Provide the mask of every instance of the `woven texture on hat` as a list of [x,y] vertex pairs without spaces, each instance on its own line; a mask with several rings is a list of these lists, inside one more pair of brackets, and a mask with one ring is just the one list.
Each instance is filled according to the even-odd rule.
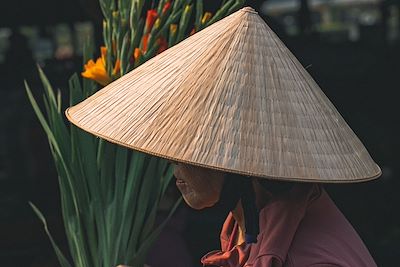
[[247,7],[199,32],[150,60],[77,105],[65,111],[68,119],[82,129],[113,142],[137,150],[178,161],[241,174],[282,180],[320,182],[352,182],[369,180],[380,176],[380,170],[363,145],[313,79],[256,12]]

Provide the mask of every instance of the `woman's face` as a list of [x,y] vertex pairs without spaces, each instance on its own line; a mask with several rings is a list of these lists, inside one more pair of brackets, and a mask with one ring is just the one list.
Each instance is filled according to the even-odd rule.
[[174,175],[176,178],[176,184],[187,204],[194,209],[201,209],[213,206],[217,201],[218,203],[224,180],[224,174],[221,172],[191,165],[179,163],[175,165]]

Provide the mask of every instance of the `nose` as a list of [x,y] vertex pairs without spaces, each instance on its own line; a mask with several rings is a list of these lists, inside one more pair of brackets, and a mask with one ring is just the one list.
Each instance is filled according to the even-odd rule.
[[174,175],[176,179],[180,179],[182,180],[184,176],[183,174],[184,168],[184,164],[183,164],[176,162],[173,164],[174,168]]

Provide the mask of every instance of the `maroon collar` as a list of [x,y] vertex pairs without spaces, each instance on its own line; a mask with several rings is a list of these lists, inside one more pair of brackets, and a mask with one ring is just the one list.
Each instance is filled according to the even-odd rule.
[[200,260],[204,266],[211,265],[229,267],[235,267],[248,265],[256,267],[255,262],[260,256],[268,256],[271,262],[280,263],[284,263],[292,241],[299,225],[305,214],[310,202],[321,194],[321,189],[318,185],[306,184],[300,184],[295,186],[287,193],[271,200],[260,212],[260,231],[257,244],[235,244],[239,230],[238,225],[233,217],[232,213],[229,214],[223,226],[221,233],[221,250],[209,252]]

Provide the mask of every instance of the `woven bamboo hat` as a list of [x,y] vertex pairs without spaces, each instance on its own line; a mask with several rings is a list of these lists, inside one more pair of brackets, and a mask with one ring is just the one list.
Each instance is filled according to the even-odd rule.
[[382,173],[363,145],[313,79],[262,19],[253,9],[246,7],[199,32],[150,60],[77,105],[67,109],[66,116],[71,122],[84,130],[114,143],[147,153],[172,160],[230,172],[279,180],[313,182],[353,182],[370,180],[378,177]]

